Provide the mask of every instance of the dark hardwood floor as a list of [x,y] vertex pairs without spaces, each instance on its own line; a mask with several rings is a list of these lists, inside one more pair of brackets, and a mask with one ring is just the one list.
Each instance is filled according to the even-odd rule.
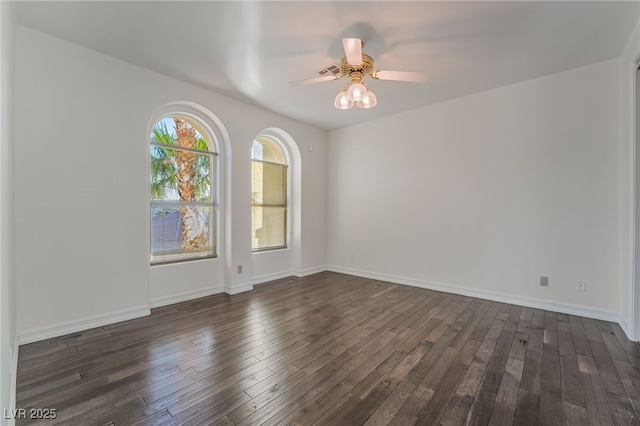
[[301,279],[291,278],[257,286],[255,291],[232,296],[222,294],[156,309],[148,317],[119,323],[20,347],[17,398],[18,408],[56,409],[56,420],[19,420],[16,424],[69,425],[341,425],[464,425],[640,425],[640,347],[627,339],[618,324],[326,272]]

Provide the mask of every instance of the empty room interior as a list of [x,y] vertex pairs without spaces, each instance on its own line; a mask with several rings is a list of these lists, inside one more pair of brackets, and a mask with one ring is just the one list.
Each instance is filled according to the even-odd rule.
[[0,401],[2,425],[640,425],[640,2],[636,1],[309,1],[78,1],[0,1]]

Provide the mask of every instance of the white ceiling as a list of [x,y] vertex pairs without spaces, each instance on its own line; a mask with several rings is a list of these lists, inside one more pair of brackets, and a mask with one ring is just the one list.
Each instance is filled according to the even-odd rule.
[[[612,58],[619,56],[640,14],[640,2],[589,1],[549,2],[403,2],[391,1],[327,2],[215,2],[155,1],[132,2],[51,1],[39,2],[26,1],[17,3],[17,19],[19,23],[138,65],[326,129],[333,129]],[[374,57],[376,69],[428,72],[431,80],[425,84],[370,80],[366,82],[377,95],[379,104],[374,109],[338,111],[332,106],[335,95],[345,84],[344,79],[294,88],[288,82],[316,76],[317,71],[344,56],[341,45],[342,37],[362,38],[365,42],[364,52]]]

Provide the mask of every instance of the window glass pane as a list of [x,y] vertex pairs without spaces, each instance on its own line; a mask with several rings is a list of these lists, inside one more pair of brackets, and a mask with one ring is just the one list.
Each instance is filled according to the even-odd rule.
[[279,144],[267,138],[261,138],[254,141],[252,149],[252,159],[272,162],[282,164],[286,164],[285,154]]
[[286,157],[280,144],[268,138],[260,137],[254,141],[252,152],[252,179],[252,248],[256,250],[286,247],[287,176]]
[[254,140],[252,148],[252,159],[259,160],[263,160],[263,144],[256,140]]
[[216,255],[215,244],[215,237],[213,233],[215,219],[213,207],[191,206],[151,206],[151,252],[152,262],[161,262],[208,256]]
[[151,216],[151,241],[152,239],[151,250],[153,255],[168,253],[176,253],[181,251],[182,247],[182,237],[181,232],[179,207],[153,206]]
[[287,190],[286,186],[287,178],[287,167],[280,165],[254,161],[252,164],[252,185],[253,191],[252,198],[253,204],[259,204],[285,206],[287,202],[286,200]]
[[215,188],[213,178],[216,174],[216,165],[217,157],[209,149],[209,143],[202,135],[207,133],[202,124],[186,116],[177,115],[164,118],[155,124],[150,136],[150,181],[151,205],[151,263],[158,263],[185,260],[216,255],[215,208]]
[[214,156],[207,154],[199,154],[178,149],[172,149],[151,145],[150,150],[150,177],[151,199],[156,200],[198,202],[213,202],[211,183],[211,178],[214,174],[213,170]]
[[150,136],[150,140],[155,143],[184,146],[196,149],[209,150],[206,140],[194,126],[194,124],[187,118],[175,116],[177,117],[167,117],[159,121],[154,128]]
[[279,247],[286,247],[286,207],[274,207],[252,206],[252,249],[259,249]]

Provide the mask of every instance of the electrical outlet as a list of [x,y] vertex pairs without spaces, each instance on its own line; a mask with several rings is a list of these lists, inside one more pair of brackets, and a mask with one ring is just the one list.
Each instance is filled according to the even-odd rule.
[[578,280],[576,284],[576,291],[586,292],[586,281],[584,280]]
[[540,281],[539,285],[544,287],[548,287],[549,283],[549,278],[545,276],[540,276]]
[[242,265],[238,265],[237,268],[237,273],[240,274],[241,274],[243,270],[243,266]]
[[351,261],[355,261],[355,254],[353,253],[351,253],[349,257],[350,262]]

